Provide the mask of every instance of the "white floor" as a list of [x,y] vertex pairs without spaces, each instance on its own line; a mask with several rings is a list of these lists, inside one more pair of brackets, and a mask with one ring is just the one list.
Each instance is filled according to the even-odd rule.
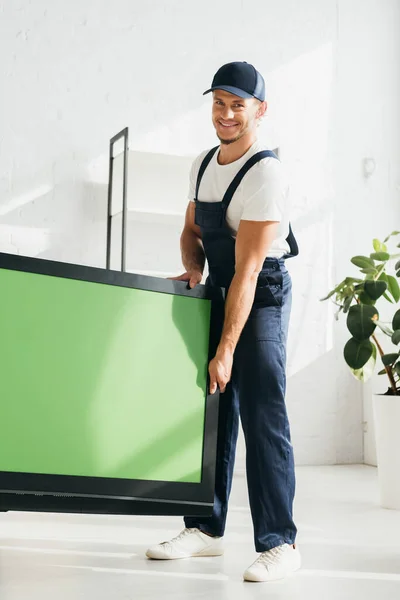
[[143,556],[147,545],[166,539],[181,530],[181,520],[176,518],[121,517],[0,513],[0,600],[88,600],[187,599],[230,600],[256,598],[286,599],[353,600],[400,600],[400,513],[379,508],[376,469],[363,466],[334,467],[303,467],[297,469],[298,489],[296,504],[296,519],[299,530],[298,542],[303,555],[303,570],[287,581],[271,584],[252,584],[242,582],[242,572],[255,558],[252,542],[252,533],[244,478],[237,477],[234,484],[226,539],[227,549],[224,557],[165,562],[149,561]]

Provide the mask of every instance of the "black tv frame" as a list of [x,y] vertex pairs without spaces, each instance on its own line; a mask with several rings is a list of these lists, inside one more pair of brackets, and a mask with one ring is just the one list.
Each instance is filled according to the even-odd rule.
[[[12,510],[122,514],[199,515],[211,515],[214,498],[216,450],[218,422],[219,392],[209,395],[209,387],[207,383],[201,482],[195,483],[89,477],[8,472],[0,470],[0,511]],[[0,269],[4,269],[117,286],[211,300],[211,314],[209,360],[216,354],[216,340],[215,331],[222,326],[223,312],[223,290],[205,285],[198,285],[192,290],[183,282],[92,267],[8,254],[0,253]]]

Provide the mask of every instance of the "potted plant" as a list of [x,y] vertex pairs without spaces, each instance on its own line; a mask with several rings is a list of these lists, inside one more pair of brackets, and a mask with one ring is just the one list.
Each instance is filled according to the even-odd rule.
[[[400,454],[397,441],[400,421],[400,288],[398,280],[400,276],[400,254],[389,254],[387,242],[400,233],[394,230],[382,243],[377,239],[372,240],[374,251],[369,256],[357,255],[350,260],[360,271],[360,277],[347,277],[332,290],[322,301],[331,298],[338,307],[335,317],[338,319],[341,313],[347,315],[347,327],[351,336],[344,348],[344,358],[354,376],[359,380],[364,382],[368,380],[374,371],[379,357],[382,368],[379,373],[387,378],[388,388],[385,394],[374,394],[373,407],[381,503],[384,507],[400,510]],[[387,323],[380,320],[377,304],[384,300],[391,303],[393,308],[391,320]],[[386,352],[375,334],[378,327],[386,337],[390,348]],[[390,272],[394,264],[394,273]]]

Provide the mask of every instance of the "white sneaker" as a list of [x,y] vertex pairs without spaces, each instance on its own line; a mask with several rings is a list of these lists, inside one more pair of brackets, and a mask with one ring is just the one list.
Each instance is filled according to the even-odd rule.
[[283,579],[301,568],[301,558],[299,549],[287,544],[285,544],[261,553],[257,560],[246,570],[243,576],[245,581],[260,582],[274,581]]
[[198,528],[186,528],[177,536],[169,541],[150,547],[146,553],[147,558],[162,560],[180,559],[191,557],[219,556],[223,554],[223,550],[222,537],[211,537],[203,533]]

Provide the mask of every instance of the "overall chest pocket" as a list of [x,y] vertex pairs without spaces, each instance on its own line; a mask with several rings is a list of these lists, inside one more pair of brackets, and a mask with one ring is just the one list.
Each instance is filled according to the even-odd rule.
[[206,229],[218,229],[222,228],[225,222],[226,210],[222,202],[204,202],[195,200],[195,224],[200,227]]

